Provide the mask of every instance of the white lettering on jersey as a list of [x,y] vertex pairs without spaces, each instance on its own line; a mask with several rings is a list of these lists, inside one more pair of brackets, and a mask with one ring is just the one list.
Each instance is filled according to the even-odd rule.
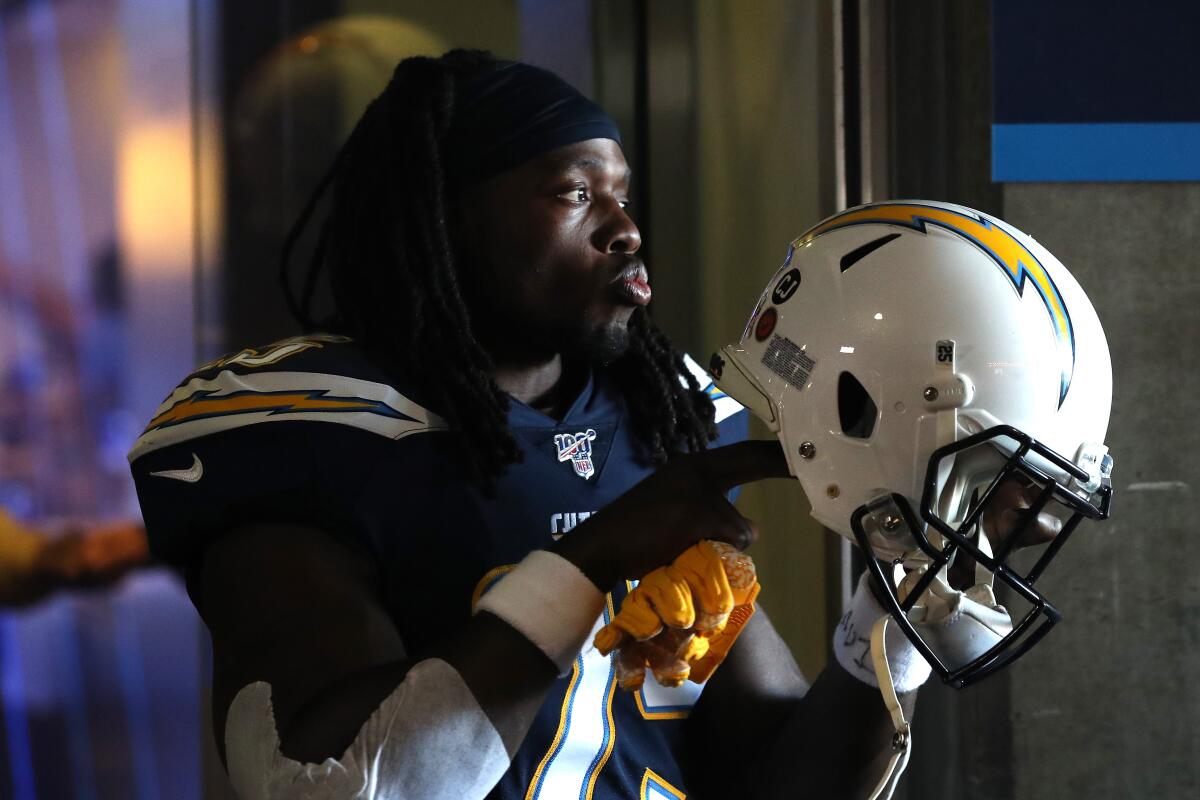
[[571,530],[578,524],[589,518],[597,512],[593,511],[583,511],[581,512],[565,512],[552,514],[550,520],[550,532],[553,538],[557,540],[563,534]]

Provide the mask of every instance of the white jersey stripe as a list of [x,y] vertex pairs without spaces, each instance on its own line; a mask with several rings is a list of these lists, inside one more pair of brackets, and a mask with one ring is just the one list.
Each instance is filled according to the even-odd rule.
[[587,639],[588,644],[577,658],[575,664],[578,675],[572,690],[572,695],[564,705],[564,719],[560,720],[561,736],[527,794],[530,800],[549,800],[553,798],[574,798],[587,796],[587,788],[606,761],[615,732],[610,724],[611,715],[608,711],[616,681],[613,656],[602,656],[590,643],[599,629],[612,618],[607,607]]

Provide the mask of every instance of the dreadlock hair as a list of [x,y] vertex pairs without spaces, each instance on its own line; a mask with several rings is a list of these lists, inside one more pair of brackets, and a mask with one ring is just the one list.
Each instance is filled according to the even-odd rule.
[[[453,50],[439,58],[415,57],[400,61],[387,87],[367,108],[287,236],[281,256],[280,278],[291,313],[307,332],[322,328],[348,334],[379,355],[390,371],[417,381],[427,394],[422,398],[463,435],[465,462],[473,478],[489,488],[508,464],[522,461],[523,454],[507,425],[508,398],[495,384],[492,359],[476,339],[460,288],[448,223],[450,203],[442,149],[453,116],[457,81],[503,64],[485,51]],[[650,462],[659,465],[680,452],[702,450],[716,435],[713,406],[663,332],[638,308],[631,319],[629,350],[613,363],[611,372],[631,412],[634,428]],[[290,255],[325,192],[332,187],[332,199],[297,296],[290,280]],[[319,323],[310,315],[315,288],[322,271],[326,273],[337,312]]]

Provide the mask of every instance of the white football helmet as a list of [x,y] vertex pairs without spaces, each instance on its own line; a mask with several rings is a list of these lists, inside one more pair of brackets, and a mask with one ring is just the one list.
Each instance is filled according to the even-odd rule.
[[[965,207],[931,201],[898,201],[861,206],[830,217],[796,239],[760,298],[739,343],[713,355],[712,370],[721,389],[749,408],[780,436],[792,473],[800,480],[818,521],[875,555],[866,561],[887,593],[893,617],[944,681],[957,686],[969,684],[1023,654],[1062,617],[1033,585],[1082,518],[1107,518],[1111,497],[1111,460],[1104,442],[1111,404],[1111,370],[1106,338],[1090,301],[1064,266],[1034,239],[1000,220]],[[1019,481],[1033,509],[1019,514],[1020,526],[998,544],[978,535],[980,517],[1003,481]],[[983,636],[973,645],[937,642],[937,625],[918,624],[938,606],[938,619],[951,618],[967,599],[976,603]],[[979,578],[967,592],[947,592],[947,566],[964,552],[976,562]],[[1031,525],[1054,515],[1062,530],[1042,547],[1027,547]],[[1002,582],[1000,602],[992,593],[992,576]],[[993,625],[991,611],[1004,618]]]

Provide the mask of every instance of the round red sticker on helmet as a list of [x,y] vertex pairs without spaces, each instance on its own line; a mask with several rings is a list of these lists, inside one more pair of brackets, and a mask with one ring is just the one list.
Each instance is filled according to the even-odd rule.
[[765,309],[760,315],[755,326],[755,337],[757,341],[764,341],[773,331],[776,325],[778,313],[775,307],[772,306]]

